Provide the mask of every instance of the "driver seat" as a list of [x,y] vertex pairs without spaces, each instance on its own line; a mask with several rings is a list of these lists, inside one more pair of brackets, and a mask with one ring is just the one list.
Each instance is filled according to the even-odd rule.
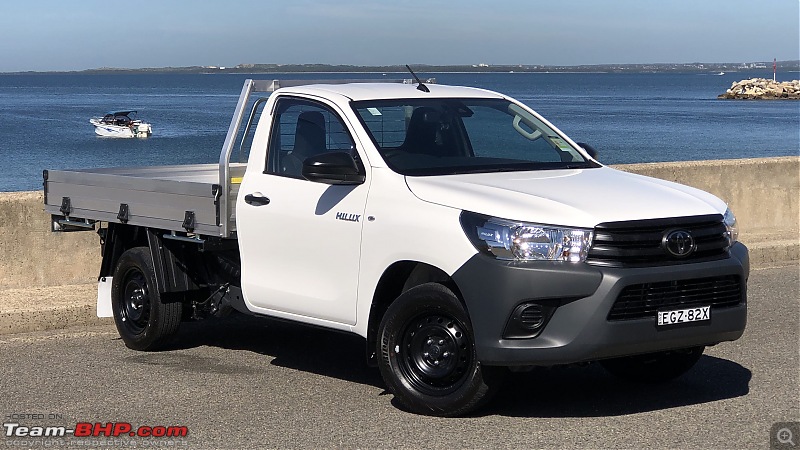
[[296,126],[294,145],[292,151],[283,158],[282,171],[286,175],[298,177],[302,178],[302,171],[303,161],[309,157],[325,152],[327,150],[326,141],[325,119],[323,114],[318,111],[307,111],[299,114]]

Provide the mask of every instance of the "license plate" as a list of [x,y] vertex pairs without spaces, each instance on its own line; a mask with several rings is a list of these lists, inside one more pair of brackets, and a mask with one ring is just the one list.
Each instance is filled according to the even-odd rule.
[[657,324],[659,326],[710,320],[710,306],[703,306],[699,307],[667,311],[661,311],[657,312]]

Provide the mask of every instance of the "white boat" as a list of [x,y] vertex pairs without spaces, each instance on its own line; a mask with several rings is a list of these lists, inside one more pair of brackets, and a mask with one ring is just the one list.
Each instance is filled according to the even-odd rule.
[[88,121],[95,127],[95,133],[100,136],[107,137],[132,138],[135,137],[144,138],[152,135],[152,129],[150,124],[136,118],[137,111],[131,110],[127,111],[120,111],[110,112],[101,118],[92,118]]

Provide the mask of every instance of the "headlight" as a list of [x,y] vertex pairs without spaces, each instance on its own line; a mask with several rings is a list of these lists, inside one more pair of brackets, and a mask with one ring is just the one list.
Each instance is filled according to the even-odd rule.
[[462,227],[470,240],[481,253],[492,255],[498,259],[526,261],[538,260],[543,261],[560,261],[581,262],[585,261],[592,241],[592,230],[574,228],[570,228],[511,221],[498,218],[484,216],[465,211],[461,215]]
[[729,246],[733,245],[734,243],[738,241],[738,229],[735,216],[729,207],[725,212],[723,218],[726,229],[729,242]]

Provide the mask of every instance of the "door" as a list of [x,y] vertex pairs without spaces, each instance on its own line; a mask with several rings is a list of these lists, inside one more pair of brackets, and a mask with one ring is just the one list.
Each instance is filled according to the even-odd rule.
[[325,152],[336,151],[350,152],[360,162],[353,138],[339,115],[326,105],[306,99],[283,97],[275,104],[266,159],[262,173],[247,173],[241,187],[236,209],[238,236],[242,261],[242,286],[246,301],[255,311],[314,322],[319,319],[350,325],[355,324],[361,236],[369,180],[361,185],[331,185],[305,180],[300,173],[304,158]]

